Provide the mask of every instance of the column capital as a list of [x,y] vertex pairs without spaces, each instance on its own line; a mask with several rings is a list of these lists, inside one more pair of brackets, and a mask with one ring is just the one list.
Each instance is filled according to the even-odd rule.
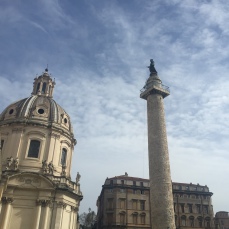
[[71,207],[71,211],[76,212],[79,210],[78,207],[72,206]]
[[36,202],[37,206],[47,207],[47,206],[51,204],[51,201],[50,200],[42,199],[37,199]]
[[1,200],[3,204],[13,204],[11,203],[15,200],[11,197],[2,197]]
[[62,208],[65,209],[67,205],[66,203],[59,201],[58,203],[57,201],[57,206],[58,208]]

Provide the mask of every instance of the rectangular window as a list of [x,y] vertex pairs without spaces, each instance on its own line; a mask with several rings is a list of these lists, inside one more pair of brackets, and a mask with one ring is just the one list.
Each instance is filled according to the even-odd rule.
[[113,213],[108,213],[107,216],[107,223],[108,225],[112,225],[113,221]]
[[124,185],[124,180],[121,180],[121,185]]
[[137,190],[134,189],[133,192],[133,194],[137,194]]
[[110,185],[113,185],[113,180],[110,180]]
[[40,141],[36,140],[32,140],[31,139],[28,153],[28,157],[37,158],[38,158],[40,147]]
[[122,193],[125,193],[125,189],[120,189],[121,194]]
[[107,198],[107,208],[108,210],[112,210],[113,208],[113,198],[109,198],[108,200]]
[[67,153],[67,149],[63,148],[62,150],[61,161],[61,165],[66,165]]
[[133,186],[136,186],[136,181],[133,181]]
[[144,190],[141,190],[141,194],[144,194]]
[[133,210],[137,210],[137,200],[133,200],[132,204],[133,206],[132,205]]
[[108,189],[107,191],[108,193],[112,193],[113,191],[113,189]]
[[189,213],[190,213],[194,212],[192,210],[192,204],[188,204]]
[[146,201],[142,200],[140,202],[140,210],[145,210],[145,202]]
[[197,213],[199,213],[200,215],[201,211],[201,207],[198,203],[198,205],[196,205]]
[[120,208],[123,209],[125,208],[125,199],[120,199]]
[[204,213],[207,214],[208,214],[208,206],[204,206]]
[[4,141],[2,138],[1,143],[1,149],[3,149]]
[[140,182],[140,186],[143,187],[143,182]]
[[184,204],[179,205],[181,206],[181,212],[184,213]]

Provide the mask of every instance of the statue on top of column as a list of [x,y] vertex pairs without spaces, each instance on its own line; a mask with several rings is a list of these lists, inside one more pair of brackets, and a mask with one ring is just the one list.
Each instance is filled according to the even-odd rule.
[[154,66],[154,62],[153,59],[150,59],[150,66],[148,66],[149,70],[151,74],[149,75],[156,74],[157,74],[157,72]]

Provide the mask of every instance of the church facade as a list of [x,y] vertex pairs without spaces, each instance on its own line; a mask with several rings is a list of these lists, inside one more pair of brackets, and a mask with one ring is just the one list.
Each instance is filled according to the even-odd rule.
[[46,69],[44,73],[34,79],[33,90],[31,96],[11,104],[0,114],[0,195],[1,200],[0,205],[0,229],[78,229],[78,211],[80,203],[83,197],[80,188],[80,175],[78,173],[75,181],[72,181],[70,172],[73,152],[76,141],[74,137],[73,130],[69,115],[65,111],[53,98],[53,92],[55,84]]

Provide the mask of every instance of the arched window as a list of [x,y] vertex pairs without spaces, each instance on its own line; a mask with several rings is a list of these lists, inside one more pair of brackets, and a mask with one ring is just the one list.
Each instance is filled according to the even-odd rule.
[[66,165],[67,153],[67,149],[65,148],[62,149],[61,161],[61,165]]
[[198,219],[198,226],[201,227],[202,227],[203,223],[201,222],[203,221],[201,216],[200,216],[196,219]]
[[136,224],[137,226],[138,220],[137,219],[138,215],[137,211],[136,213],[135,211],[133,214],[133,224]]
[[42,86],[42,93],[45,93],[46,87],[46,82],[44,82]]
[[186,216],[182,215],[184,216],[181,216],[181,224],[182,226],[186,226]]
[[194,217],[192,216],[189,217],[190,227],[194,227]]
[[40,88],[40,81],[37,85],[36,93],[38,93],[38,92]]
[[120,225],[125,225],[125,212],[120,212]]
[[28,157],[37,158],[38,158],[40,147],[40,141],[38,140],[32,140],[31,139],[29,148],[28,153]]
[[141,223],[141,224],[145,224],[145,218],[146,214],[145,213],[141,213],[140,217]]

